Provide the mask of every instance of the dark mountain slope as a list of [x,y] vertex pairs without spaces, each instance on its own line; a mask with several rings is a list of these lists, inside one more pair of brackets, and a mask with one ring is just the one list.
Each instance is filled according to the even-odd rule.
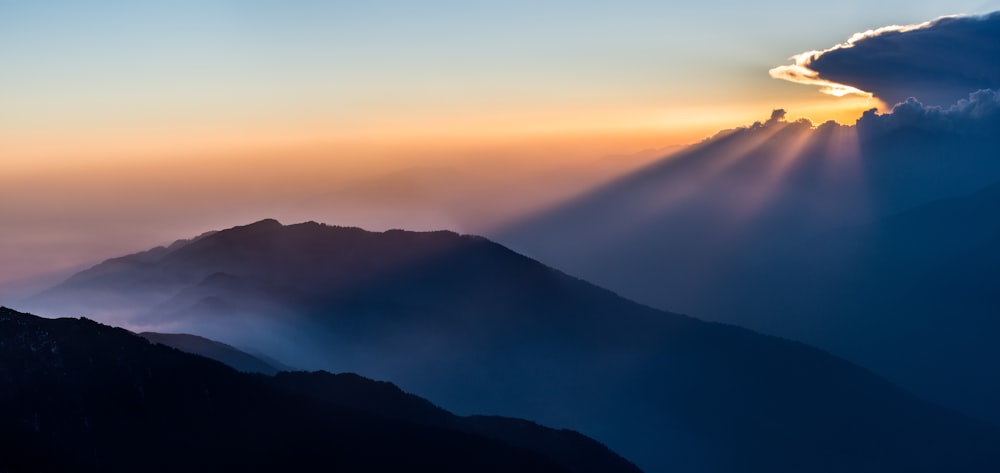
[[993,447],[1000,439],[994,430],[922,402],[863,369],[813,348],[734,327],[707,323],[643,306],[547,267],[488,240],[445,232],[421,233],[394,231],[380,233],[308,223],[288,226],[266,221],[218,232],[163,256],[152,266],[134,266],[96,280],[77,279],[42,296],[39,303],[86,292],[128,295],[130,281],[166,280],[161,291],[175,290],[156,309],[133,315],[133,323],[176,324],[188,331],[271,353],[297,366],[357,372],[389,380],[460,413],[482,412],[517,416],[586,433],[650,471],[778,472],[783,471],[990,471],[1000,465],[1000,455]]
[[[322,469],[341,471],[567,471],[545,460],[543,449],[518,449],[500,441],[446,427],[441,422],[423,423],[415,416],[382,416],[378,411],[397,412],[411,409],[393,405],[402,398],[446,418],[454,417],[419,399],[400,392],[374,399],[364,393],[394,390],[391,386],[358,377],[317,392],[301,383],[284,383],[286,377],[337,378],[327,374],[289,374],[282,378],[242,374],[216,362],[151,343],[129,332],[83,319],[43,319],[0,307],[0,447],[0,471],[300,471]],[[596,454],[613,467],[605,471],[628,471],[630,465],[592,441],[576,442],[580,448],[599,448]],[[357,409],[341,400],[367,398],[366,409]],[[531,435],[545,436],[548,429],[535,425]]]
[[276,386],[338,405],[373,413],[386,418],[456,430],[499,440],[509,445],[540,453],[548,459],[570,471],[581,473],[594,472],[636,472],[640,470],[592,439],[570,430],[555,430],[542,427],[533,422],[519,419],[495,416],[475,416],[457,417],[421,398],[404,392],[390,383],[372,381],[353,374],[331,374],[324,372],[282,372],[275,377]]
[[261,359],[246,353],[226,344],[190,334],[170,334],[150,332],[143,332],[138,335],[153,343],[159,343],[189,353],[195,354],[219,361],[241,372],[266,374],[270,375],[277,374],[281,369]]

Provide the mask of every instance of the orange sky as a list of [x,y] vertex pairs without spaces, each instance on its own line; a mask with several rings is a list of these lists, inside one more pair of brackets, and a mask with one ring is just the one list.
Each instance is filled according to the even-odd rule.
[[[400,114],[382,121],[358,122],[339,127],[329,123],[279,122],[235,119],[218,123],[95,123],[88,126],[50,126],[2,132],[0,146],[5,159],[0,175],[1,211],[9,229],[0,247],[6,270],[0,283],[153,246],[214,229],[272,216],[287,222],[312,220],[377,229],[399,227],[415,229],[447,228],[464,232],[484,233],[508,220],[544,208],[670,152],[676,146],[694,143],[724,129],[766,119],[772,107],[762,101],[730,106],[687,106],[516,113],[510,110],[478,115],[432,116],[425,120]],[[789,106],[790,117],[821,116],[849,121],[873,104],[857,98],[832,98],[813,94]]]
[[[718,131],[766,119],[774,108],[786,108],[789,119],[836,120],[846,124],[878,103],[858,96],[830,97],[808,87],[770,79],[768,69],[789,62],[790,55],[839,43],[853,33],[893,23],[910,23],[983,6],[909,2],[905,6],[848,0],[832,11],[824,4],[786,0],[759,5],[733,2],[722,16],[716,7],[650,1],[457,3],[440,0],[416,3],[390,0],[344,6],[337,2],[232,2],[181,0],[173,2],[67,2],[41,1],[0,4],[0,222],[0,283],[98,260],[207,231],[271,216],[287,222],[314,220],[335,224],[486,232],[508,220],[559,202],[686,144],[696,143]],[[799,20],[822,13],[823,23]]]

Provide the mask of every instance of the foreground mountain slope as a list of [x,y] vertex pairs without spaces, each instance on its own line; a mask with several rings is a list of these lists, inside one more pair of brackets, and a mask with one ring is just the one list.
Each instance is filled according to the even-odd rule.
[[[218,232],[164,255],[152,264],[119,259],[119,269],[89,279],[85,272],[36,299],[38,305],[66,299],[119,302],[133,294],[158,294],[157,308],[131,315],[132,324],[175,324],[188,331],[270,353],[297,366],[357,372],[388,380],[461,413],[482,412],[517,416],[576,430],[600,440],[648,471],[885,471],[994,470],[1000,463],[997,431],[920,401],[865,370],[813,348],[731,326],[712,324],[646,307],[552,269],[483,238],[440,232],[374,232],[309,223],[284,226],[272,220]],[[105,306],[73,307],[74,313],[101,313]]]
[[373,381],[352,373],[332,374],[325,372],[283,372],[261,360],[220,342],[185,334],[161,334],[145,332],[138,334],[153,343],[159,343],[219,361],[241,371],[276,375],[273,385],[279,388],[340,406],[369,412],[381,417],[465,432],[499,440],[509,445],[541,453],[548,460],[575,473],[640,471],[635,467],[594,440],[573,431],[549,429],[529,421],[499,416],[474,416],[458,417],[424,399],[404,392],[391,383]]
[[571,430],[559,430],[544,428],[533,422],[520,419],[496,416],[456,416],[419,397],[404,392],[389,382],[374,382],[354,374],[330,374],[326,372],[281,372],[275,378],[275,384],[286,390],[338,405],[376,414],[382,417],[455,430],[499,440],[509,445],[541,453],[546,459],[575,473],[620,472],[636,472],[640,470],[592,439]]
[[[323,373],[286,374],[281,378],[242,374],[213,361],[149,342],[126,331],[83,319],[43,319],[0,307],[0,446],[0,471],[239,471],[335,469],[339,471],[631,471],[631,465],[587,438],[575,438],[571,445],[602,460],[607,469],[565,469],[546,459],[553,446],[517,448],[495,438],[489,428],[474,434],[444,425],[458,419],[423,400],[354,375],[350,382],[324,386],[324,390],[286,381],[287,377],[317,380],[337,377]],[[380,411],[410,412],[407,402],[436,413],[444,422],[425,422],[417,416],[381,415]],[[569,436],[532,424],[531,436]],[[361,409],[343,400],[366,398],[367,408]],[[393,395],[371,398],[366,393],[389,391]]]

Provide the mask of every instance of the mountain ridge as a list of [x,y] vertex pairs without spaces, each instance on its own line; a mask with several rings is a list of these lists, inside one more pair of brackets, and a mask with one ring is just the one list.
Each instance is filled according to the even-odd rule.
[[[358,372],[392,382],[461,414],[483,412],[516,416],[587,433],[648,471],[836,471],[874,466],[892,470],[932,471],[944,464],[965,466],[969,471],[988,470],[999,461],[981,443],[997,436],[989,427],[922,402],[867,370],[806,345],[643,306],[544,265],[487,239],[444,232],[369,232],[314,225],[267,226],[259,233],[245,227],[222,231],[160,261],[153,275],[189,282],[177,291],[199,287],[196,297],[138,315],[134,320],[183,323],[195,333],[266,352],[303,368]],[[197,286],[208,276],[220,272],[268,286],[296,288],[298,297],[278,300],[266,292],[247,293],[238,286]],[[149,268],[117,274],[118,281],[142,280]],[[101,282],[92,291],[120,291]],[[885,446],[878,439],[888,436],[897,440]]]
[[199,355],[219,361],[241,372],[258,373],[269,375],[273,375],[283,370],[262,359],[249,354],[229,345],[206,338],[191,334],[173,334],[150,332],[143,332],[136,334],[153,343],[159,343],[186,352]]
[[[420,470],[549,471],[555,472],[638,471],[634,466],[593,440],[532,424],[528,430],[536,437],[556,436],[552,444],[512,446],[505,432],[493,432],[489,424],[463,430],[449,424],[462,422],[457,417],[390,384],[357,376],[322,373],[285,373],[280,377],[240,373],[215,361],[152,343],[130,332],[84,319],[45,319],[0,307],[0,353],[7,362],[0,368],[0,439],[13,448],[0,459],[0,469],[7,471],[37,471],[41,469],[84,471],[126,471],[141,468],[147,471],[222,471],[269,468],[314,468],[322,463],[348,472],[403,468]],[[579,449],[600,460],[598,466],[581,464],[564,455],[567,448]],[[428,420],[411,406],[434,412],[438,419]]]

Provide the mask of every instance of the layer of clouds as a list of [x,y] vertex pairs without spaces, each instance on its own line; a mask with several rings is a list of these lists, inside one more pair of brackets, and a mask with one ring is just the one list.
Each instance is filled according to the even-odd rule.
[[822,92],[838,95],[870,93],[890,105],[904,102],[911,96],[928,105],[947,106],[977,90],[1000,88],[1000,16],[1000,11],[981,16],[951,16],[920,24],[903,26],[895,25],[855,34],[848,41],[823,51],[808,51],[792,57],[794,64],[775,68],[770,71],[772,77],[799,83],[820,86]]
[[858,129],[862,136],[880,135],[905,128],[933,134],[979,135],[994,134],[1000,129],[1000,93],[996,90],[984,89],[975,92],[948,107],[925,104],[912,97],[895,105],[890,114],[880,114],[874,109],[867,111],[857,122]]

